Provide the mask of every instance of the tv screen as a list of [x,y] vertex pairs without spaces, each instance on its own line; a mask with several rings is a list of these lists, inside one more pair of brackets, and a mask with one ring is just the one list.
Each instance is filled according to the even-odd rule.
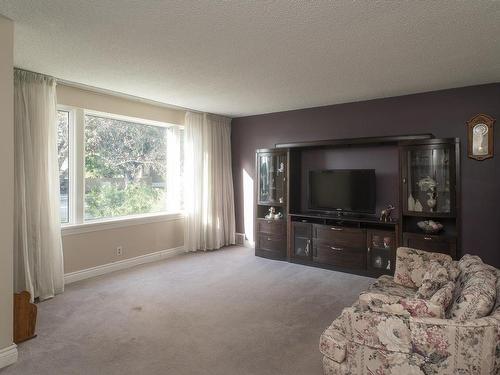
[[331,170],[309,171],[309,209],[316,211],[324,211],[328,212],[337,211],[371,214],[375,213],[376,197],[376,187],[375,170],[371,169],[353,169],[349,170]]

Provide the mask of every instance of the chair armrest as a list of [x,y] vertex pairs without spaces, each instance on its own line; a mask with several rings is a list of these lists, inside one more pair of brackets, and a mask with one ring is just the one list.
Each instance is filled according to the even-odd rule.
[[422,356],[432,363],[433,367],[443,372],[452,370],[452,373],[494,374],[498,369],[497,356],[500,352],[500,322],[494,315],[482,318],[463,322],[446,319],[424,318],[410,318],[409,323],[411,334],[411,343],[414,351]]
[[333,324],[325,330],[321,336],[319,346],[320,351],[323,355],[340,364],[343,362],[346,356],[347,344],[347,340],[342,332]]
[[380,349],[392,352],[409,353],[411,349],[409,322],[409,317],[401,315],[396,315],[381,311],[374,311],[367,309],[360,305],[355,305],[348,308],[344,309],[339,319],[341,320],[345,338],[350,341],[360,345],[369,346],[376,349]]

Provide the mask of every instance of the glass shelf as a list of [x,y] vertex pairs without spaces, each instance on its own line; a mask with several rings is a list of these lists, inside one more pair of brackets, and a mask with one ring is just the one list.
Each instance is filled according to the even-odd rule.
[[450,185],[452,162],[450,149],[446,147],[434,147],[410,149],[406,152],[406,166],[405,170],[406,194],[404,204],[406,212],[412,214],[430,214],[433,216],[441,214],[447,215],[451,214],[452,200],[454,193]]
[[282,152],[280,153],[269,152],[267,153],[259,153],[257,160],[259,184],[258,189],[258,203],[268,205],[274,204],[278,205],[282,205],[286,203],[286,180],[285,176],[286,168],[286,154]]

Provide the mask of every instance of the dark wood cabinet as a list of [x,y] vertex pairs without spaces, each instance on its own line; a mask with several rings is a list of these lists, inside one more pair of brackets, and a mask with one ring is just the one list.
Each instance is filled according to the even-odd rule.
[[[255,222],[255,254],[259,256],[267,257],[275,259],[285,259],[287,256],[287,190],[288,156],[287,151],[270,149],[257,150],[256,159],[256,170],[257,176],[255,184],[256,219]],[[282,215],[279,219],[272,218],[266,219],[271,209],[276,214]]]
[[260,255],[267,256],[273,258],[286,258],[286,233],[285,220],[281,219],[277,220],[257,219],[256,222],[257,226],[256,235],[256,252],[258,251]]
[[367,268],[370,270],[388,274],[393,273],[395,265],[396,241],[396,236],[394,231],[368,229],[367,232]]
[[[376,277],[382,274],[393,274],[397,247],[401,245],[418,249],[449,254],[456,259],[461,253],[460,160],[460,139],[437,139],[431,134],[409,135],[332,140],[284,144],[268,149],[256,150],[254,187],[255,217],[255,255],[276,259],[286,259],[293,262]],[[394,213],[395,221],[381,221],[378,214],[368,215],[349,212],[327,212],[311,211],[308,206],[308,188],[307,174],[318,161],[318,168],[325,168],[325,153],[334,148],[347,147],[352,148],[365,146],[390,147],[393,157],[399,154],[399,166],[395,162],[390,171],[385,170],[379,175],[390,174],[392,180],[386,179],[384,183],[377,182],[377,186],[387,190],[377,192],[377,210],[389,203],[396,206]],[[425,234],[418,224],[431,219],[442,224],[443,228],[438,234]],[[278,214],[276,219],[267,216],[269,212]],[[363,169],[363,161],[355,164]]]
[[433,252],[437,252],[447,254],[455,258],[457,257],[456,250],[456,237],[448,237],[440,235],[433,235],[425,234],[404,232],[403,235],[403,246]]
[[358,228],[352,228],[333,225],[328,225],[314,224],[313,229],[313,260],[318,263],[347,268],[365,270],[366,268],[366,230]]
[[[456,259],[460,249],[460,144],[458,139],[431,139],[405,143],[400,146],[400,174],[401,182],[400,187],[402,242],[405,246],[427,251],[434,251],[448,254]],[[419,223],[430,220],[438,223],[443,226],[442,230],[434,234],[427,233],[419,227]]]

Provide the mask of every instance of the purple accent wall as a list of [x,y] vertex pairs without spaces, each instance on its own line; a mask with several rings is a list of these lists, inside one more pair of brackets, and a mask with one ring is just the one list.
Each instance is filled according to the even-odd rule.
[[[459,137],[461,141],[463,244],[464,253],[478,254],[486,262],[500,268],[500,83],[490,84],[359,102],[237,118],[232,121],[232,150],[237,232],[244,232],[243,217],[243,169],[255,179],[255,149],[260,148],[271,148],[277,143],[343,138],[425,133],[432,133],[439,138]],[[495,158],[480,162],[466,157],[466,131],[465,122],[474,115],[480,113],[485,113],[497,119],[495,126]]]

